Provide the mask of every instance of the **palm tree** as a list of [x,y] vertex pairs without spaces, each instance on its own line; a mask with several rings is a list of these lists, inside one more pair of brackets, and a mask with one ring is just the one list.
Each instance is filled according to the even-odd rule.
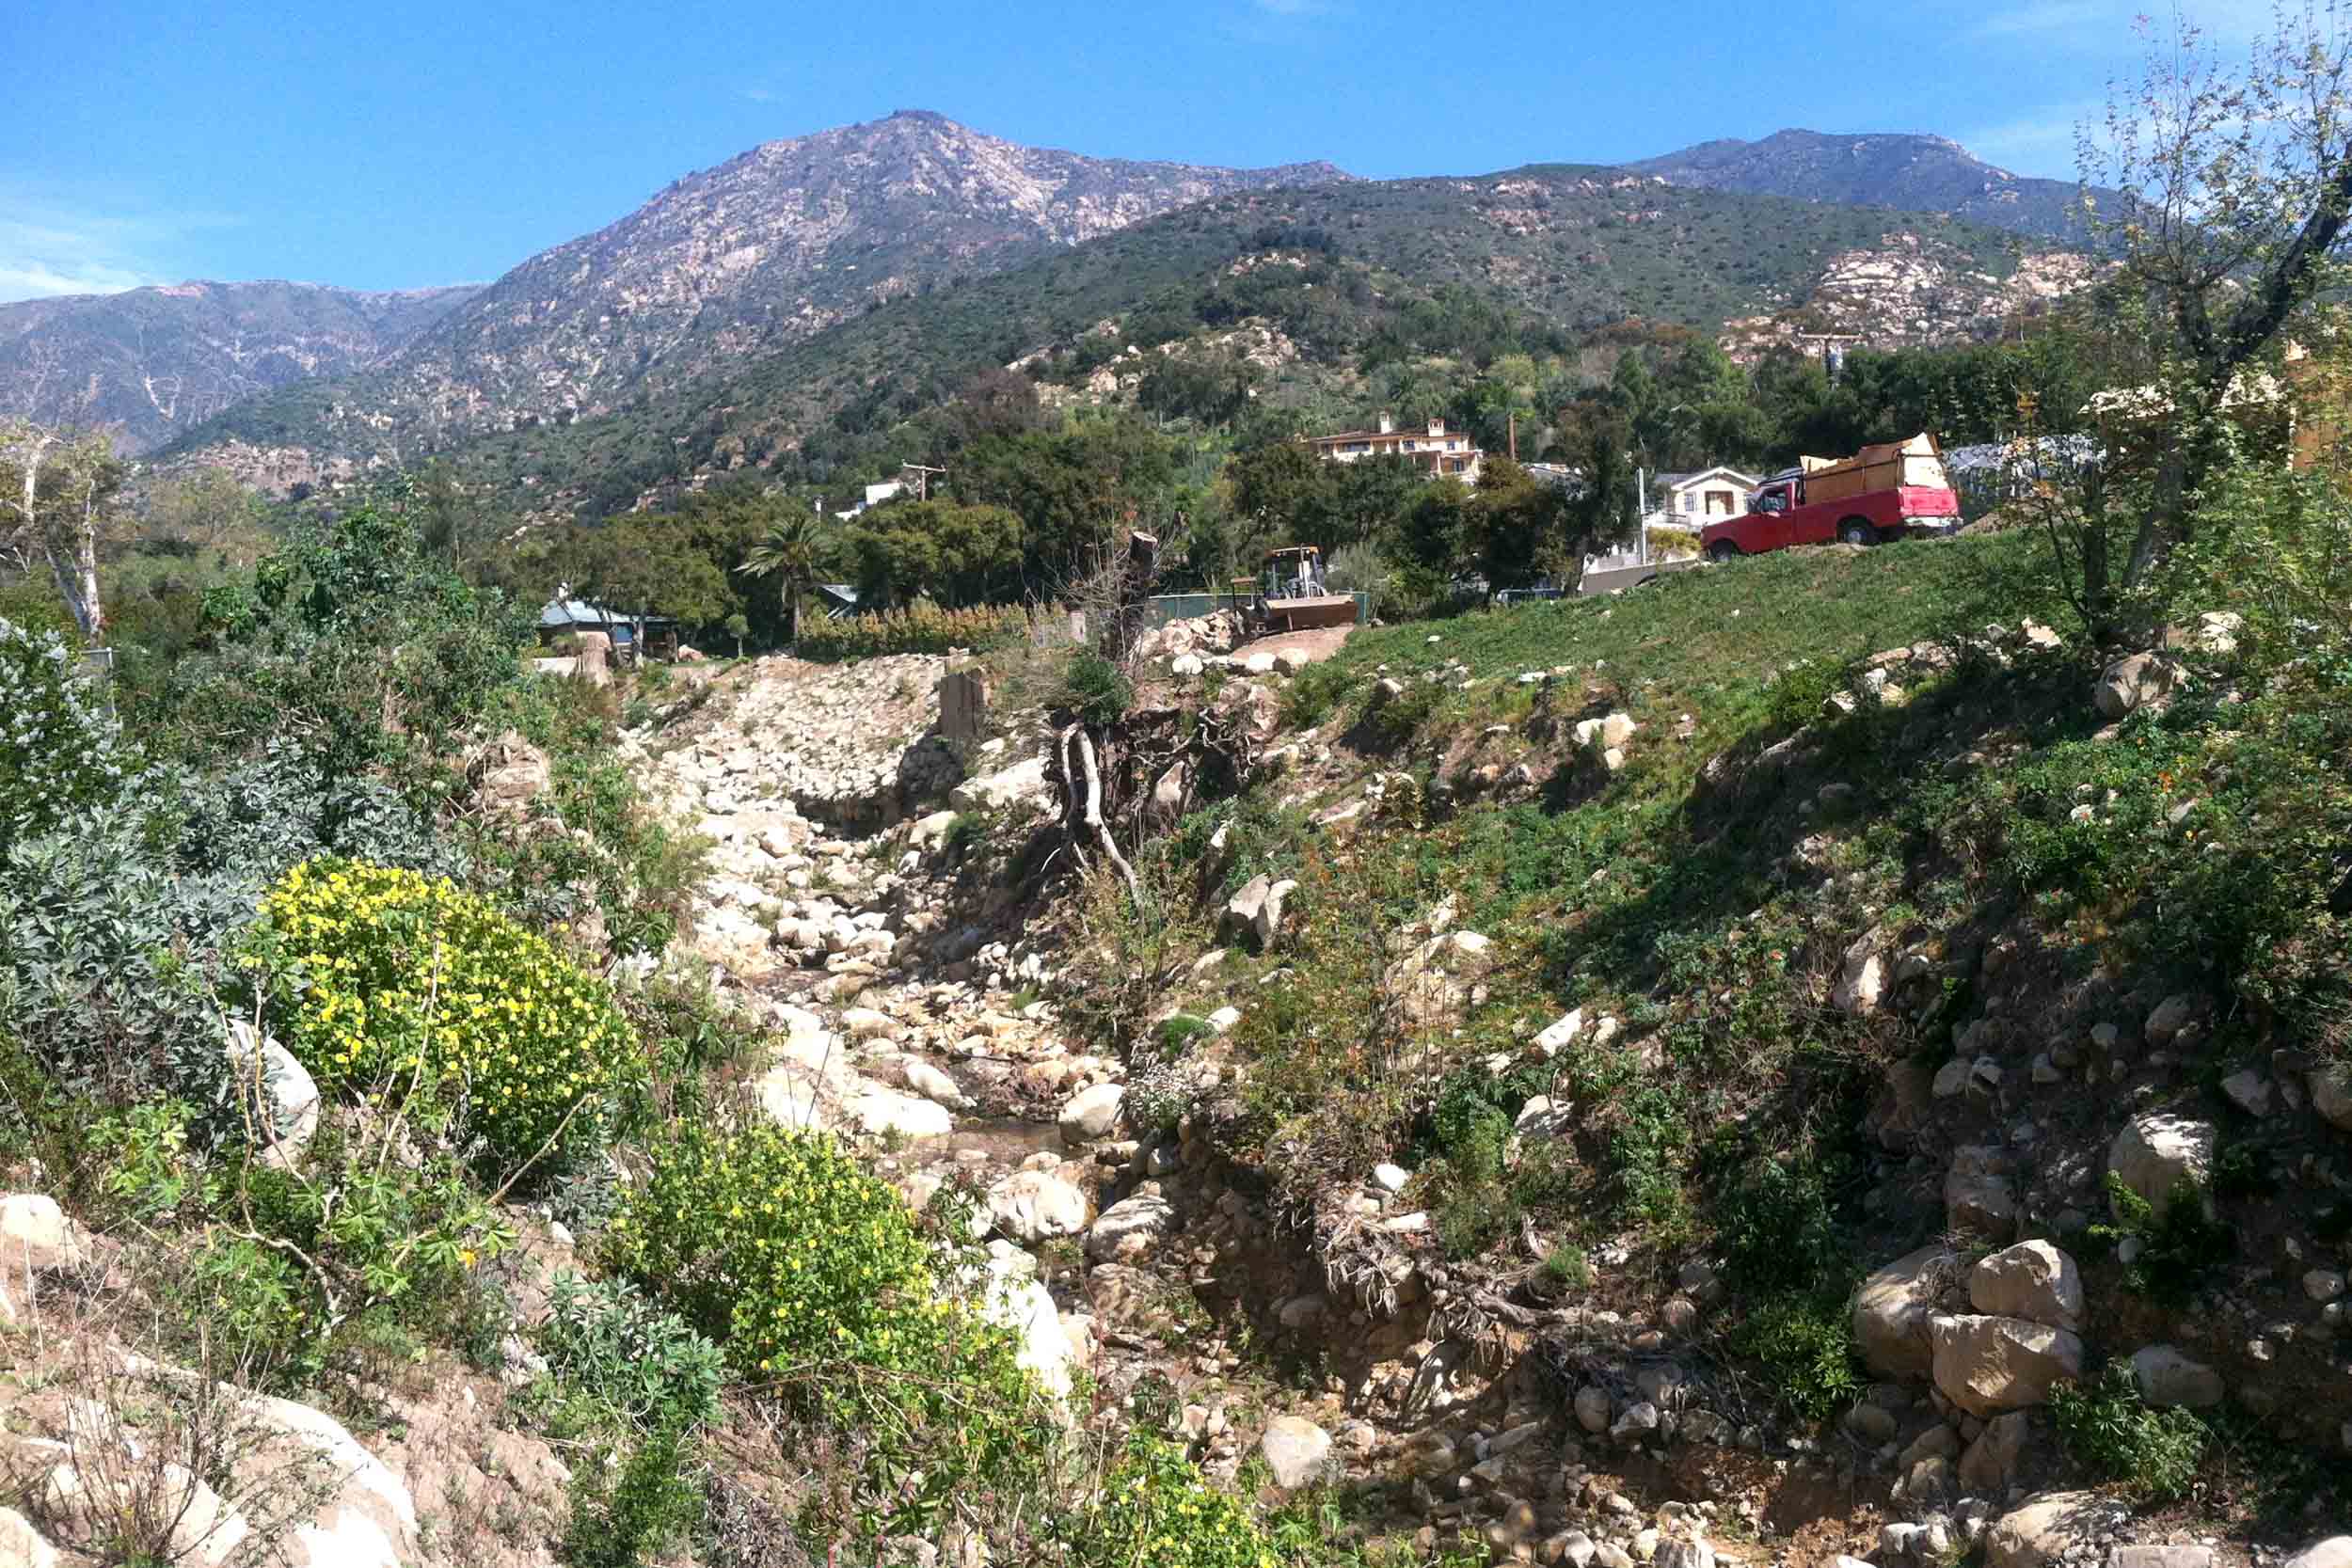
[[828,542],[822,523],[816,515],[792,510],[771,519],[761,541],[749,551],[737,571],[751,577],[779,576],[783,599],[787,644],[797,642],[799,605],[803,594],[814,590]]

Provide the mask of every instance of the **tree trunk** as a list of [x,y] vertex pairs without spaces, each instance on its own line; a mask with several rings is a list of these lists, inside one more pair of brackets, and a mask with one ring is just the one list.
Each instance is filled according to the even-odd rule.
[[76,564],[79,582],[80,621],[85,638],[93,646],[103,646],[105,626],[96,556],[95,501],[97,480],[94,472],[87,481],[76,550]]

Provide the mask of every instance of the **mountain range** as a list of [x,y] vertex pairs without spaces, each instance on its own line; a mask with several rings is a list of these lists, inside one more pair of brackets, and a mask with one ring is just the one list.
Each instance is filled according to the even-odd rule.
[[1631,172],[1659,176],[1679,185],[1806,200],[1938,213],[2037,238],[2084,244],[2085,230],[2079,211],[2081,189],[2075,182],[2020,176],[1979,160],[1951,139],[1927,135],[1832,135],[1789,128],[1756,141],[1718,139],[1625,166]]
[[307,283],[194,281],[105,295],[60,297],[0,304],[0,416],[22,416],[44,424],[111,426],[122,451],[143,452],[252,396],[310,378],[338,375],[378,361],[481,292],[479,284],[373,293]]
[[1892,270],[1910,279],[1892,329],[1920,334],[1919,298],[1937,301],[1932,331],[2006,308],[2000,292],[2018,257],[2063,234],[2059,182],[2018,180],[1937,137],[1784,132],[1757,143],[1714,142],[1623,168],[1550,165],[1477,177],[1362,182],[1327,162],[1243,169],[1106,159],[1024,147],[918,110],[765,145],[676,182],[613,225],[533,256],[489,285],[378,295],[294,284],[204,284],[0,307],[0,414],[116,425],[125,449],[179,456],[234,449],[240,472],[276,485],[491,443],[502,469],[577,488],[578,466],[631,448],[636,470],[790,450],[851,403],[1018,357],[1136,310],[1183,313],[1228,271],[1285,235],[1312,230],[1327,254],[1344,254],[1365,320],[1436,290],[1454,290],[1581,331],[1631,315],[1710,329],[1803,307],[1822,279]]

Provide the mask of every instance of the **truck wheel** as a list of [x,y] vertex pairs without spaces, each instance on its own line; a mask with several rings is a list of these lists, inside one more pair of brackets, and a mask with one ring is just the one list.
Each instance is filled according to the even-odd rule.
[[1718,540],[1709,546],[1707,551],[1708,559],[1712,562],[1721,562],[1734,559],[1740,554],[1739,547],[1729,540]]
[[1839,538],[1842,543],[1865,546],[1881,542],[1877,531],[1867,522],[1859,518],[1851,518],[1840,525]]

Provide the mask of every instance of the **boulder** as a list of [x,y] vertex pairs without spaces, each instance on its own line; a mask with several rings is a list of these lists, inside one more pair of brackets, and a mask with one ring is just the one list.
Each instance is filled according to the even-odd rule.
[[2159,1217],[2163,1214],[2178,1183],[2186,1179],[2201,1188],[2210,1181],[2217,1132],[2211,1122],[2166,1115],[2137,1117],[2118,1133],[2110,1147],[2107,1169],[2153,1207]]
[[1059,1115],[1058,1123],[1063,1142],[1071,1144],[1089,1142],[1108,1135],[1118,1125],[1125,1091],[1121,1085],[1106,1083],[1096,1085],[1076,1094],[1065,1103]]
[[228,1025],[226,1055],[244,1090],[264,1141],[263,1161],[282,1167],[291,1164],[318,1130],[321,1096],[313,1077],[293,1054],[248,1022],[237,1021]]
[[1599,719],[1580,721],[1573,728],[1574,741],[1580,747],[1597,747],[1603,749],[1622,747],[1638,727],[1628,714],[1618,710]]
[[0,1196],[0,1267],[21,1266],[33,1269],[65,1268],[86,1260],[91,1252],[86,1231],[64,1212],[53,1198],[41,1194],[21,1193]]
[[2308,1075],[2307,1084],[2312,1106],[2324,1119],[2338,1128],[2352,1132],[2352,1069],[2340,1065],[2314,1069]]
[[2130,1514],[2128,1506],[2090,1491],[2041,1494],[1996,1520],[1986,1533],[1984,1546],[1985,1568],[2049,1568],[2084,1551]]
[[1852,1332],[1866,1365],[1877,1376],[1893,1380],[1924,1377],[1930,1374],[1934,1357],[1930,1323],[1938,1291],[1956,1275],[1960,1261],[1955,1254],[1941,1245],[1930,1245],[1891,1262],[1870,1275],[1857,1291],[1852,1311]]
[[1310,667],[1313,661],[1313,657],[1303,649],[1288,648],[1276,651],[1274,657],[1275,666],[1281,673],[1287,674],[1296,674]]
[[2044,1241],[2029,1241],[1997,1251],[1979,1260],[1968,1275],[1969,1300],[1979,1313],[1998,1317],[2018,1318],[2061,1329],[2079,1330],[2082,1323],[2083,1294],[2078,1270],[2071,1256]]
[[1122,1259],[1124,1254],[1144,1250],[1173,1228],[1175,1218],[1173,1207],[1160,1196],[1140,1195],[1124,1199],[1104,1211],[1089,1230],[1084,1247],[1089,1258],[1097,1261]]
[[944,1136],[953,1131],[953,1115],[945,1107],[928,1100],[870,1083],[849,1096],[844,1104],[846,1118],[868,1134],[919,1139]]
[[1264,873],[1253,878],[1232,895],[1225,908],[1224,920],[1229,926],[1245,932],[1253,930],[1260,911],[1272,888],[1273,879]]
[[1996,1242],[2005,1242],[2015,1233],[2018,1212],[2013,1183],[2009,1173],[2009,1157],[1992,1146],[1963,1146],[1955,1149],[1944,1188],[1947,1227],[1954,1231],[1977,1235]]
[[1260,1449],[1278,1486],[1290,1491],[1314,1481],[1325,1465],[1331,1447],[1331,1436],[1320,1427],[1301,1418],[1286,1415],[1273,1418],[1260,1441]]
[[1024,1170],[1009,1175],[988,1189],[984,1202],[997,1232],[1027,1247],[1054,1238],[1079,1234],[1089,1226],[1089,1205],[1085,1192],[1050,1171]]
[[2141,1400],[2150,1406],[2206,1408],[2220,1404],[2226,1392],[2220,1372],[2169,1344],[2145,1346],[2131,1356],[2132,1374]]
[[1565,1100],[1555,1101],[1548,1096],[1533,1096],[1524,1103],[1514,1124],[1514,1132],[1523,1138],[1547,1139],[1556,1137],[1567,1131],[1571,1123],[1572,1106]]
[[1295,879],[1284,879],[1271,883],[1252,918],[1250,925],[1261,950],[1270,947],[1279,934],[1286,898],[1297,886]]
[[1583,1028],[1584,1019],[1581,1008],[1572,1010],[1556,1020],[1534,1037],[1534,1044],[1545,1056],[1549,1057],[1574,1041]]
[[1261,651],[1238,657],[1234,661],[1241,672],[1250,676],[1263,676],[1274,673],[1277,663],[1276,656],[1271,652]]
[[1879,1009],[1885,990],[1886,973],[1884,958],[1885,937],[1874,929],[1856,940],[1845,952],[1838,977],[1832,987],[1831,1005],[1849,1015],[1867,1015]]
[[2324,1539],[2287,1560],[2281,1568],[2352,1568],[2352,1535],[2338,1535]]
[[500,736],[484,755],[478,792],[485,814],[494,818],[518,818],[527,815],[532,802],[548,791],[551,784],[551,768],[548,757],[511,729]]
[[2084,1345],[2074,1333],[2021,1319],[1980,1315],[1939,1315],[1931,1322],[1933,1381],[1944,1395],[1968,1413],[1982,1418],[2046,1402],[2052,1386],[2060,1381],[2080,1378]]
[[1041,1387],[1057,1398],[1067,1396],[1071,1389],[1073,1368],[1078,1357],[1048,1289],[1033,1278],[997,1277],[993,1282],[982,1305],[982,1314],[990,1321],[1012,1331],[1021,1340],[1015,1363],[1033,1374]]
[[950,792],[951,802],[961,810],[971,811],[1002,809],[1017,803],[1044,798],[1050,791],[1045,759],[1040,755],[1025,759],[993,774],[964,781]]
[[872,1008],[853,1006],[843,1010],[838,1020],[843,1031],[854,1039],[896,1038],[899,1033],[899,1023],[887,1014]]
[[2120,720],[2141,707],[2168,700],[2182,673],[2177,663],[2157,654],[2142,653],[2124,657],[2110,664],[2093,688],[2092,699],[2099,715],[2110,721]]
[[61,1560],[57,1549],[44,1539],[24,1516],[13,1509],[0,1508],[0,1568],[56,1568]]
[[2019,1460],[2029,1433],[2028,1417],[2022,1411],[2014,1411],[1991,1418],[1960,1460],[1957,1476],[1963,1492],[1979,1497],[2001,1497],[2015,1479]]
[[1168,666],[1171,674],[1180,677],[1192,677],[1201,675],[1205,667],[1201,658],[1195,655],[1187,653],[1178,655],[1170,659]]

